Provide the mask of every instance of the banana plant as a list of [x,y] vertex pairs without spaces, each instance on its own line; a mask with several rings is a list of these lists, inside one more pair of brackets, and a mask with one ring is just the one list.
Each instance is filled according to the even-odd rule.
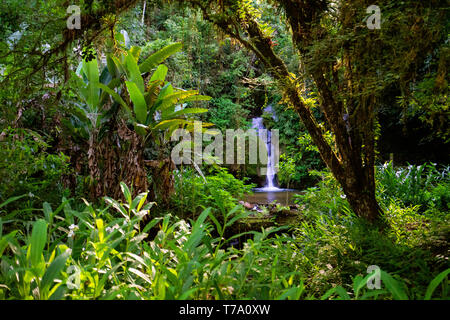
[[110,118],[111,114],[115,113],[120,108],[116,102],[109,107],[105,107],[109,104],[109,94],[100,88],[99,84],[109,88],[116,88],[120,83],[120,79],[113,77],[106,66],[100,73],[96,57],[89,61],[83,60],[78,67],[77,72],[72,75],[74,86],[80,98],[81,102],[75,104],[71,121],[65,121],[66,126],[70,128],[75,133],[79,133],[83,138],[88,139],[88,163],[91,182],[92,192],[97,196],[101,194],[102,190],[101,184],[97,183],[101,180],[100,165],[100,160],[98,148],[102,134],[101,130],[107,128],[106,124]]
[[96,58],[89,61],[83,60],[79,65],[76,71],[71,78],[74,82],[75,89],[81,99],[81,103],[75,104],[74,114],[84,125],[88,135],[96,130],[98,131],[100,127],[105,121],[107,117],[107,111],[104,107],[109,97],[108,93],[103,91],[99,86],[99,84],[107,86],[112,89],[120,84],[120,79],[116,78],[113,78],[107,67],[100,71]]
[[[175,88],[165,80],[168,70],[167,66],[161,63],[170,56],[181,49],[181,43],[176,43],[167,46],[158,51],[139,64],[140,48],[134,47],[119,56],[107,56],[108,68],[113,77],[124,77],[127,91],[131,102],[127,103],[120,95],[109,87],[101,83],[96,84],[100,89],[110,94],[113,99],[125,109],[133,123],[136,132],[144,137],[155,136],[159,133],[164,133],[164,137],[170,136],[175,129],[182,127],[193,129],[193,120],[182,116],[208,112],[206,108],[187,108],[176,109],[177,104],[182,106],[188,102],[206,100],[210,100],[209,96],[200,95],[197,90],[184,90]],[[156,67],[147,82],[143,77]],[[212,125],[205,123],[204,127]]]
[[[193,114],[203,113],[209,111],[204,108],[192,108],[188,107],[177,109],[177,106],[185,106],[188,102],[204,100],[209,100],[210,97],[198,94],[196,90],[184,90],[176,88],[166,81],[168,67],[161,63],[170,56],[181,49],[181,43],[176,43],[165,47],[138,63],[141,50],[139,47],[132,47],[128,50],[121,48],[119,52],[107,54],[106,59],[106,66],[100,71],[96,59],[82,62],[74,78],[75,86],[82,102],[76,107],[76,117],[84,126],[84,138],[89,138],[88,164],[91,182],[91,193],[94,198],[104,194],[106,186],[117,185],[116,181],[112,181],[113,177],[105,178],[101,164],[108,163],[121,170],[117,176],[134,186],[135,193],[147,190],[147,179],[144,168],[143,153],[145,143],[150,137],[156,144],[160,145],[178,128],[182,127],[189,130],[193,130],[194,126]],[[131,122],[137,135],[142,138],[137,145],[132,145],[133,150],[121,150],[119,159],[104,158],[103,154],[98,147],[102,133],[109,129],[108,124],[112,124],[110,116],[120,116],[119,109],[124,109],[125,118]],[[202,131],[212,124],[203,123]],[[131,162],[138,162],[138,166],[127,166]],[[77,129],[83,132],[82,128]],[[119,139],[116,134],[115,139]]]

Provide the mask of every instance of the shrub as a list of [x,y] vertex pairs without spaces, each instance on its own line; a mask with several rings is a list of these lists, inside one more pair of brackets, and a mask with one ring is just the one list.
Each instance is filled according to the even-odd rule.
[[226,129],[244,129],[249,125],[246,119],[249,111],[245,109],[240,105],[235,103],[229,99],[220,97],[210,101],[215,106],[209,110],[209,121],[213,123],[224,133]]
[[[0,186],[0,202],[4,202],[8,198],[25,194],[29,195],[27,205],[30,206],[36,205],[41,206],[44,200],[48,202],[57,203],[63,194],[64,190],[61,183],[61,178],[63,174],[68,173],[68,159],[63,153],[53,154],[49,152],[50,146],[41,135],[31,130],[23,129],[7,128],[2,133],[0,140],[0,176],[2,180]],[[20,203],[25,203],[23,199]]]
[[[304,194],[297,196],[296,202],[302,205],[303,220],[293,229],[297,244],[301,249],[303,259],[298,263],[298,267],[303,275],[308,275],[305,281],[307,291],[312,292],[317,296],[330,297],[330,293],[340,299],[353,297],[348,294],[362,277],[352,278],[356,275],[365,275],[368,266],[377,265],[394,279],[390,288],[403,292],[401,296],[413,299],[423,299],[431,278],[436,277],[448,267],[448,253],[445,248],[448,247],[448,213],[436,213],[430,209],[424,212],[419,205],[407,205],[393,194],[388,197],[385,189],[378,191],[378,196],[383,195],[387,198],[380,197],[380,204],[384,213],[381,218],[384,223],[380,227],[369,224],[362,219],[356,217],[349,207],[344,195],[333,177],[326,172],[318,173],[322,178],[317,187],[307,189]],[[426,182],[432,193],[445,194],[439,185],[443,184],[442,174],[433,174]],[[377,299],[399,298],[398,293],[392,293],[388,287],[382,292],[367,291],[367,295],[375,294]],[[441,297],[448,297],[446,283],[443,279]],[[405,200],[409,192],[406,188],[398,193]],[[337,288],[327,293],[327,284],[331,284]],[[408,199],[423,199],[409,195]],[[360,299],[365,295],[358,292]],[[425,203],[429,196],[423,198]],[[437,199],[433,203],[438,204]]]
[[310,215],[315,216],[318,214],[325,214],[329,216],[338,215],[343,212],[346,213],[350,212],[350,208],[342,189],[329,171],[319,171],[311,170],[309,174],[321,178],[315,187],[310,187],[301,194],[295,195],[295,202],[300,205],[303,206],[305,215]]
[[[406,206],[413,205],[420,205],[423,212],[427,207],[437,207],[442,210],[448,210],[446,199],[449,199],[450,192],[445,192],[440,186],[437,190],[438,185],[444,186],[448,186],[450,182],[449,168],[445,168],[439,172],[435,164],[410,165],[407,167],[402,167],[394,168],[392,162],[377,167],[376,174],[378,196],[381,201],[389,202],[391,198],[402,201]],[[431,193],[435,194],[432,197]]]
[[175,175],[175,187],[176,191],[172,201],[179,208],[181,212],[193,213],[197,213],[211,206],[213,211],[220,207],[227,211],[231,210],[237,203],[238,199],[242,199],[245,194],[250,193],[254,185],[247,185],[244,181],[237,179],[224,168],[219,168],[213,169],[213,172],[205,177],[199,176],[192,168],[185,168],[184,170],[178,171]]

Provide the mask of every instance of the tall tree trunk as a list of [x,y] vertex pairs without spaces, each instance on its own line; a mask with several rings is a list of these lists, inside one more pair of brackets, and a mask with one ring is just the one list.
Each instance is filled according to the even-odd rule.
[[361,170],[361,174],[357,174],[356,171],[349,167],[345,167],[343,176],[335,176],[342,187],[344,192],[351,207],[358,216],[363,217],[370,221],[374,221],[379,217],[380,209],[376,199],[375,189],[374,168],[365,168]]

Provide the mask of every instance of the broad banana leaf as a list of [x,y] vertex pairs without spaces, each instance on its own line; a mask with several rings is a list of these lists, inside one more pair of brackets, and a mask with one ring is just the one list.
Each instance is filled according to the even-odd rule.
[[[113,89],[120,85],[120,78],[115,78],[111,80],[107,85],[108,88]],[[103,90],[101,94],[100,101],[100,106],[104,105],[109,97],[110,93],[104,90]],[[102,82],[98,84],[103,84]]]
[[178,126],[188,124],[190,121],[182,119],[171,119],[169,120],[165,120],[160,122],[153,127],[153,130],[164,130],[172,126]]
[[179,43],[174,43],[163,48],[158,51],[150,56],[143,62],[139,65],[139,68],[142,74],[148,72],[161,63],[170,56],[177,52],[181,50],[183,44]]
[[129,77],[128,78],[129,81],[134,83],[140,91],[143,96],[145,90],[144,81],[139,70],[139,68],[136,61],[130,52],[126,57],[126,65],[128,72]]
[[150,82],[155,81],[159,81],[164,82],[166,76],[168,71],[168,67],[163,64],[162,64],[158,66],[158,67],[152,75]]
[[135,112],[137,122],[142,123],[140,124],[145,124],[145,123],[147,116],[147,107],[144,96],[141,92],[138,87],[135,83],[130,81],[126,81],[125,83],[127,87],[129,94],[134,106],[134,114]]
[[182,115],[191,114],[204,113],[208,111],[208,109],[204,108],[184,108],[184,109],[177,111],[166,116],[167,119],[171,118],[172,119],[178,117]]
[[158,97],[160,90],[159,88],[162,82],[158,81],[154,81],[154,82],[149,83],[146,93],[144,95],[147,105],[149,109],[153,106]]
[[136,59],[134,60],[138,61],[141,51],[141,48],[137,46],[132,46],[128,52],[132,54],[132,56]]
[[108,70],[111,75],[113,79],[119,78],[119,71],[114,61],[112,56],[109,53],[106,57],[107,65]]
[[98,60],[94,59],[88,62],[83,61],[83,70],[88,80],[87,89],[88,87],[88,98],[86,102],[89,106],[92,112],[97,112],[99,105],[99,92],[97,84],[99,83],[99,73],[97,61]]
[[191,90],[187,91],[177,91],[170,94],[168,94],[162,98],[162,101],[158,108],[162,113],[167,113],[166,109],[170,107],[174,107],[176,104],[180,104],[184,102],[184,99],[197,95],[198,95],[198,91],[194,90]]

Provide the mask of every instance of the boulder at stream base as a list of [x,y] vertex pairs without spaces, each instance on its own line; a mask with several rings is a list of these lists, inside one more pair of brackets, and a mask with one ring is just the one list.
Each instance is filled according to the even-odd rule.
[[252,210],[254,207],[255,206],[247,202],[241,201],[238,202],[242,205],[247,209],[250,210]]

